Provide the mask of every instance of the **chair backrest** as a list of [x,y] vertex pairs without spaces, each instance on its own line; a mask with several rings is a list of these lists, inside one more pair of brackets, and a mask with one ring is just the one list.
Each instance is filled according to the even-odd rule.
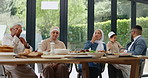
[[140,78],[142,76],[145,63],[145,61],[142,61],[141,65],[140,66],[139,72]]
[[100,63],[100,66],[101,70],[100,68],[101,73],[104,72],[105,68],[105,63]]

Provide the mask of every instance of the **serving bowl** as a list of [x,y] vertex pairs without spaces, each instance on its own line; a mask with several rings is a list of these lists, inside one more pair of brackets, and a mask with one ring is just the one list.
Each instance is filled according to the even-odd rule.
[[93,53],[87,52],[87,55],[93,55],[93,57],[98,58],[102,57],[105,53],[101,52],[97,52]]
[[69,53],[69,50],[67,49],[54,49],[54,54],[57,55],[65,55]]

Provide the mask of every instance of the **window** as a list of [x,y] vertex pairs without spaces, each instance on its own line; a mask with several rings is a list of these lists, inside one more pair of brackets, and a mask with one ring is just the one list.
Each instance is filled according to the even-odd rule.
[[[60,0],[36,0],[36,30],[37,34],[36,41],[36,45],[41,42],[42,39],[46,39],[49,38],[50,34],[50,28],[53,26],[59,26],[60,16]],[[40,9],[42,8],[41,5],[43,1],[49,1],[54,2],[52,1],[56,2],[54,1],[58,2],[58,9]],[[62,35],[62,34],[63,33],[59,34]],[[37,49],[37,46],[36,47]]]
[[111,29],[111,1],[109,0],[95,0],[94,9],[95,7],[94,16],[94,21],[95,25],[94,23],[95,28],[94,26],[95,29],[94,30],[98,29],[102,29],[104,32],[104,41],[106,44],[109,40],[108,36],[107,36]]
[[[26,0],[2,0],[0,3],[0,19],[1,17],[0,22],[0,26],[3,30],[4,29],[6,30],[2,32],[2,33],[6,32],[4,33],[6,34],[10,33],[10,29],[9,31],[10,27],[11,27],[15,24],[21,24],[23,26],[23,30],[22,34],[25,33],[26,27]],[[0,42],[1,44],[2,37],[4,34],[1,34],[0,37],[1,35]]]
[[86,0],[68,0],[68,48],[72,50],[74,50],[78,48],[79,48],[83,49],[84,45],[84,43],[85,43],[87,39],[86,40],[87,36],[87,5],[88,1]]
[[130,21],[131,15],[131,11],[130,7],[131,9],[131,5],[130,1],[122,0],[117,0],[117,36],[118,38],[117,39],[120,44],[124,47],[125,47],[127,43],[131,40],[130,36],[130,32],[129,34],[131,27],[131,19]]

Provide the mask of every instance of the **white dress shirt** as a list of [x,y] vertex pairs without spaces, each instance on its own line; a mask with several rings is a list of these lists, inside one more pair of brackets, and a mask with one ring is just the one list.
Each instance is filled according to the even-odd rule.
[[[17,36],[12,37],[9,33],[8,35],[6,35],[4,36],[2,41],[2,45],[6,45],[14,47],[14,52],[17,54],[24,51],[25,47]],[[30,50],[32,50],[32,47],[30,45]]]

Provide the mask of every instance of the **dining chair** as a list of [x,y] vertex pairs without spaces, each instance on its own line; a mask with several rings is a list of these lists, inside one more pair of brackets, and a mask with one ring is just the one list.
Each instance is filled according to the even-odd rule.
[[[102,78],[102,73],[104,72],[105,68],[105,63],[100,63],[101,73],[100,71],[99,78]],[[78,64],[75,64],[76,71],[78,72],[77,77],[78,78],[82,77],[83,78],[82,75],[82,71],[79,70]]]
[[141,66],[140,64],[139,74],[139,78],[143,77],[143,73],[145,62],[146,61],[142,61]]
[[11,78],[11,76],[9,72],[10,71],[5,70],[4,65],[1,65],[2,70],[4,77],[5,78]]
[[[73,64],[70,64],[68,63],[66,64],[69,70],[69,76],[72,71]],[[42,74],[41,69],[39,69],[39,72],[40,74],[39,78],[43,78],[43,72]],[[38,66],[42,66],[43,69],[43,64],[38,64]]]

